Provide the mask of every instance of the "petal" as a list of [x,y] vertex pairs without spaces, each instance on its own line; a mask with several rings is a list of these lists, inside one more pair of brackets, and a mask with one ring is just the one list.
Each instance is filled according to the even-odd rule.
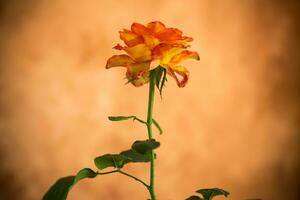
[[144,25],[137,23],[133,23],[131,26],[131,31],[138,35],[151,35],[151,30],[144,26]]
[[177,40],[161,41],[166,44],[170,44],[184,47],[187,48],[185,47],[189,47],[191,46],[186,43],[189,42],[193,41],[193,38],[185,36],[183,36],[183,37]]
[[144,41],[145,44],[151,49],[152,49],[160,43],[160,41],[158,39],[153,36],[149,35],[143,35]]
[[126,78],[129,80],[127,81],[131,83],[135,86],[141,86],[145,84],[149,81],[149,72],[150,62],[144,62],[142,63],[136,63],[130,66],[127,71],[126,76]]
[[174,44],[185,47],[189,47],[189,45],[187,45],[187,42],[191,42],[193,39],[193,38],[185,36],[182,36],[182,31],[178,30],[180,29],[172,28],[168,28],[154,35],[163,43],[168,44]]
[[139,44],[137,45],[132,47],[126,48],[123,49],[128,53],[128,55],[131,57],[136,61],[138,62],[142,62],[151,60],[151,51],[149,47],[147,45],[143,44]]
[[119,44],[117,44],[117,45],[113,47],[113,49],[122,50],[124,50],[124,47]]
[[181,66],[169,66],[167,70],[168,74],[170,75],[176,80],[178,87],[184,87],[188,81],[189,76],[189,72],[185,67]]
[[189,50],[185,50],[183,51],[182,51],[179,53],[173,56],[171,60],[170,61],[171,64],[173,65],[177,64],[183,60],[191,58],[193,59],[200,60],[200,58],[197,52],[187,51]]
[[131,57],[130,57],[127,55],[115,55],[108,59],[106,66],[106,69],[108,69],[112,67],[121,66],[127,67],[135,62],[134,61]]
[[[150,69],[148,70],[152,70],[161,65],[160,60],[159,59],[155,59],[151,61],[150,65]],[[163,65],[162,67],[164,67]]]
[[157,33],[165,30],[166,29],[165,25],[161,22],[157,21],[155,21],[148,23],[147,26],[152,32]]
[[129,47],[131,47],[144,42],[143,37],[132,32],[128,30],[124,29],[124,30],[119,32],[120,34],[120,39],[124,41],[125,44]]
[[156,33],[156,37],[161,41],[165,41],[180,40],[182,37],[182,32],[179,30],[175,28],[168,28],[163,31],[158,33],[157,35]]
[[152,51],[152,55],[153,59],[160,59],[162,64],[168,64],[173,57],[174,56],[181,52],[184,48],[179,46],[167,44],[162,43],[162,44],[157,45]]

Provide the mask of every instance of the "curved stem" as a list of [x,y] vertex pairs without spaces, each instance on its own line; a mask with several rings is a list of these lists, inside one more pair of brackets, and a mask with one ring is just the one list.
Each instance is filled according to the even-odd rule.
[[[147,125],[148,135],[149,139],[153,139],[152,128],[153,118],[152,120],[153,108],[154,101],[155,83],[155,73],[154,71],[150,71],[150,78],[149,91],[148,108],[147,121]],[[154,159],[154,150],[151,151],[150,170],[150,184],[149,191],[151,196],[151,200],[156,200],[154,189],[154,174],[155,170]]]
[[149,190],[150,188],[150,186],[143,181],[136,177],[123,171],[119,170],[118,171],[118,172],[135,180],[141,183]]
[[123,175],[127,176],[141,183],[149,190],[150,188],[150,186],[140,179],[130,174],[119,169],[115,170],[106,172],[97,172],[98,175],[104,175],[118,172],[119,173]]

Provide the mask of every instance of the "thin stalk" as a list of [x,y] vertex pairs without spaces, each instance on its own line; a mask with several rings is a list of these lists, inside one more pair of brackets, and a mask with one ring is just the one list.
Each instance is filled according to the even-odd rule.
[[130,174],[119,169],[115,170],[106,172],[97,172],[98,175],[104,175],[114,173],[119,173],[123,175],[127,176],[141,183],[149,190],[150,188],[150,186],[140,179]]
[[120,170],[118,170],[118,172],[135,180],[141,183],[149,190],[150,188],[150,186],[140,179],[132,175]]
[[[147,121],[147,125],[148,135],[149,139],[153,139],[152,126],[153,121],[152,117],[153,111],[154,98],[155,88],[155,78],[156,78],[154,73],[155,73],[154,71],[150,71],[150,76],[149,91],[148,108]],[[154,181],[155,171],[154,154],[154,150],[151,151],[150,170],[150,182],[149,193],[150,191],[151,200],[156,200],[154,188]]]

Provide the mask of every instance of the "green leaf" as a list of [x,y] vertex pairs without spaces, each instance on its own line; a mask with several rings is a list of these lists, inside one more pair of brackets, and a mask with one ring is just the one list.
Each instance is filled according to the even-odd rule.
[[135,116],[110,116],[107,118],[111,121],[122,121],[131,119],[136,120],[144,124],[148,124],[146,122],[142,120]]
[[204,200],[198,196],[193,195],[193,196],[188,197],[190,198],[188,198],[184,200]]
[[150,140],[139,141],[135,141],[132,146],[132,150],[133,149],[139,153],[144,154],[148,153],[149,152],[154,149],[158,148],[160,145],[161,144],[153,139]]
[[214,197],[220,195],[224,195],[226,198],[230,193],[222,189],[216,188],[210,188],[208,189],[200,189],[196,191],[196,192],[201,194],[204,198],[204,200],[212,200],[213,198]]
[[126,120],[133,119],[136,117],[134,116],[110,116],[107,118],[111,121],[121,121]]
[[117,154],[106,154],[101,156],[100,156],[94,159],[94,162],[97,168],[101,170],[102,170],[109,167],[120,168],[122,168],[124,165],[125,164],[129,162],[130,160],[129,158],[123,155]]
[[126,151],[124,151],[120,153],[120,154],[125,156],[131,159],[130,160],[128,163],[131,162],[150,162],[150,158],[149,155],[146,154],[146,155],[139,153],[136,151],[132,149]]
[[84,168],[78,172],[76,176],[70,176],[59,179],[47,192],[42,199],[43,200],[66,200],[68,194],[71,188],[79,181],[85,178],[93,178],[97,176],[97,173],[92,170],[88,168]]
[[130,163],[145,162],[150,162],[151,157],[149,153],[154,149],[158,147],[159,147],[160,143],[155,141],[154,139],[150,140],[140,141],[136,141],[132,144],[132,148],[128,150],[124,151],[119,154],[105,154],[94,159],[94,162],[96,166],[99,170],[102,170],[109,167],[112,167],[120,169],[126,164]]
[[151,119],[153,120],[153,123],[157,128],[159,130],[159,134],[162,135],[163,134],[163,130],[162,129],[158,123],[155,119]]

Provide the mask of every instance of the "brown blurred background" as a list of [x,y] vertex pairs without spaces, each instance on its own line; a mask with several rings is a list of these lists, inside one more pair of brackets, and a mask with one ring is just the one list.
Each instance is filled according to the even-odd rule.
[[[169,79],[162,101],[156,96],[154,116],[164,128],[165,134],[156,138],[163,144],[158,151],[156,189],[159,200],[180,200],[192,194],[196,189],[206,187],[220,187],[232,192],[229,199],[238,200],[250,198],[261,198],[265,200],[298,200],[297,191],[300,182],[299,141],[300,119],[300,40],[299,17],[300,1],[220,0],[126,0],[92,0],[88,1],[46,0],[42,1],[34,0],[2,0],[0,10],[0,89],[0,200],[38,200],[57,178],[75,173],[83,167],[93,167],[93,158],[107,152],[118,152],[128,148],[133,140],[146,138],[146,129],[138,123],[126,122],[114,123],[107,120],[107,115],[125,115],[132,114],[145,117],[147,106],[147,86],[139,88],[124,84],[125,69],[120,68],[107,71],[103,68],[108,57],[119,52],[111,49],[120,40],[118,34],[119,29],[129,27],[132,22],[146,23],[155,20],[160,20],[168,26],[177,27],[193,38],[192,48],[201,54],[201,62],[191,61],[186,63],[191,73],[189,84],[183,90],[177,87],[174,80]],[[148,198],[147,191],[140,185],[120,175],[109,175],[83,181],[74,187],[70,195],[69,200],[91,200],[95,199],[114,200],[139,200]],[[148,176],[147,164],[126,166],[126,170],[146,180]]]

